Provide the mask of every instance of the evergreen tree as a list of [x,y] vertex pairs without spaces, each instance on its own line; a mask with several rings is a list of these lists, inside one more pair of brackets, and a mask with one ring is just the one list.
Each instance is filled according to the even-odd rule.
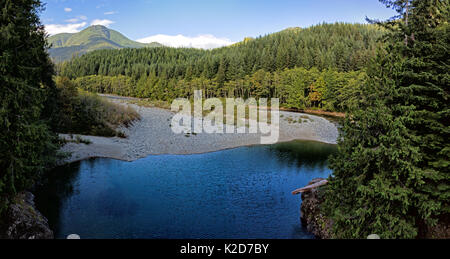
[[448,50],[450,35],[448,22],[449,16],[449,0],[413,0],[411,1],[382,1],[399,12],[399,16],[383,25],[391,30],[387,40],[387,47],[379,53],[374,63],[368,71],[369,79],[362,97],[361,110],[352,114],[344,124],[343,137],[339,146],[339,154],[332,159],[331,166],[334,172],[326,193],[325,211],[334,222],[334,233],[337,238],[363,238],[372,233],[378,234],[383,238],[405,238],[430,237],[431,229],[438,224],[449,226],[449,203],[450,191],[449,180],[450,140],[449,95],[449,61]]
[[0,170],[0,213],[5,207],[7,198],[29,186],[43,170],[47,162],[54,156],[56,148],[53,144],[56,138],[49,128],[49,124],[54,112],[54,106],[49,104],[55,104],[56,89],[53,82],[53,67],[46,51],[47,46],[44,29],[40,22],[37,13],[42,9],[40,0],[0,0],[0,33],[1,37],[0,46],[1,57],[0,62],[0,98],[1,102],[0,113]]

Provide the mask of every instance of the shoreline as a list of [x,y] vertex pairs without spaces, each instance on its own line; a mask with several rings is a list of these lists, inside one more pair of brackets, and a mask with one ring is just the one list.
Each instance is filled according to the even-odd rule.
[[[228,134],[224,133],[212,134],[203,133],[186,135],[173,133],[170,126],[174,112],[160,108],[150,108],[128,103],[126,97],[120,98],[101,95],[113,102],[131,106],[141,115],[142,119],[127,128],[123,127],[118,128],[129,137],[123,139],[115,137],[111,138],[79,135],[73,134],[74,138],[78,136],[84,140],[88,140],[91,144],[68,143],[61,148],[61,152],[71,153],[70,157],[57,163],[62,165],[94,158],[108,158],[130,162],[153,155],[188,155],[201,154],[237,148],[261,145],[260,140],[262,134]],[[298,140],[321,142],[327,144],[337,144],[339,133],[335,124],[322,117],[308,114],[280,111],[280,133],[277,144]],[[61,138],[70,139],[70,134],[60,134]]]
[[[169,153],[151,154],[144,157],[131,160],[106,156],[90,156],[85,158],[75,159],[70,159],[67,161],[65,160],[58,164],[58,166],[61,166],[70,164],[87,160],[94,159],[111,159],[126,162],[132,162],[152,156],[166,156],[171,155],[180,156],[199,155],[224,151],[240,148],[252,147],[261,146],[268,146],[282,144],[290,143],[295,141],[308,142],[314,142],[323,144],[328,145],[338,145],[334,143],[328,143],[314,140],[304,139],[294,139],[292,140],[282,141],[272,144],[252,144],[233,147],[220,149],[221,150],[208,151],[204,152],[190,153],[175,154]],[[89,137],[91,136],[77,135],[73,135],[76,136],[85,137]]]
[[306,110],[300,109],[296,109],[286,108],[280,107],[280,111],[284,111],[296,113],[300,113],[312,115],[320,115],[329,117],[337,119],[344,119],[346,118],[346,114],[345,113],[337,112],[331,112],[323,110],[319,110],[307,109]]
[[[305,114],[312,115],[324,116],[333,118],[338,119],[345,119],[347,115],[345,114],[347,113],[339,112],[335,112],[318,109],[298,109],[292,108],[280,107],[280,111],[288,112]],[[126,96],[123,96],[111,94],[101,94],[97,93],[100,97],[109,98],[107,99],[126,100],[138,101],[141,100],[146,100],[146,98],[142,98]],[[158,107],[153,107],[156,108],[160,108]]]

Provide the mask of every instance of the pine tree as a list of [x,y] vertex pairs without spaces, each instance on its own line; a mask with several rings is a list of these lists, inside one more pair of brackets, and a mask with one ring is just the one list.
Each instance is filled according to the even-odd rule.
[[223,85],[227,78],[226,77],[227,64],[225,59],[221,59],[218,69],[217,76],[216,75],[216,80],[219,86],[219,87],[223,87]]
[[54,155],[56,148],[53,144],[56,138],[49,128],[50,121],[54,113],[54,109],[56,90],[53,80],[53,66],[46,51],[47,46],[44,29],[40,22],[37,14],[41,9],[41,2],[37,0],[1,0],[0,27],[1,40],[0,45],[0,86],[0,132],[0,214],[5,207],[7,198],[29,186],[43,170],[46,164]]
[[369,79],[363,97],[361,110],[352,114],[345,123],[338,153],[331,161],[331,168],[335,170],[326,194],[325,211],[333,220],[335,237],[344,238],[364,238],[373,232],[384,238],[405,238],[430,237],[430,231],[437,223],[447,227],[449,223],[449,198],[450,194],[449,175],[450,146],[449,141],[449,69],[448,50],[450,33],[448,24],[449,12],[449,0],[413,0],[411,1],[382,1],[399,12],[399,17],[383,24],[391,30],[385,49],[380,51],[374,63],[368,70]]

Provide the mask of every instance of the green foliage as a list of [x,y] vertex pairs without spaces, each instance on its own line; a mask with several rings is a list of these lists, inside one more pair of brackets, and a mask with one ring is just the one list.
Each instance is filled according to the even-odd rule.
[[[280,32],[250,40],[232,46],[208,51],[195,49],[170,48],[106,50],[95,51],[59,65],[60,74],[74,80],[78,87],[91,92],[106,93],[145,98],[153,100],[168,101],[181,97],[191,98],[195,90],[203,90],[205,97],[231,97],[280,98],[283,106],[296,109],[317,108],[332,111],[348,111],[355,108],[359,101],[352,95],[359,96],[365,77],[363,71],[369,59],[375,55],[378,39],[385,34],[384,30],[372,25],[366,25],[338,23],[334,24],[323,24],[304,29],[292,28]],[[58,41],[64,41],[66,35],[58,35]]]
[[280,102],[283,107],[298,109],[320,108],[331,111],[349,111],[355,109],[360,100],[359,96],[366,78],[366,72],[339,72],[332,70],[325,70],[321,72],[316,69],[293,68],[271,73],[259,70],[243,79],[230,80],[222,83],[222,88],[216,78],[210,79],[203,77],[186,80],[179,80],[173,79],[169,80],[159,79],[155,77],[142,77],[137,81],[130,77],[122,76],[90,76],[80,77],[72,80],[77,87],[90,92],[112,94],[145,98],[155,101],[164,101],[168,102],[181,97],[191,98],[195,90],[202,90],[206,97],[228,98],[228,97],[280,98]]
[[364,238],[370,234],[378,234],[383,238],[411,238],[424,237],[430,227],[441,221],[448,222],[449,215],[450,179],[449,168],[450,148],[449,87],[449,65],[448,47],[450,41],[448,0],[441,1],[425,0],[412,0],[406,6],[404,1],[386,1],[399,11],[400,18],[385,24],[391,31],[387,39],[386,49],[381,50],[368,72],[369,78],[365,90],[361,95],[360,109],[347,118],[343,130],[343,138],[339,146],[339,153],[332,160],[331,164],[334,174],[331,179],[324,208],[328,215],[334,220],[335,236],[339,238]]
[[118,32],[99,25],[93,25],[78,33],[64,33],[55,35],[48,38],[48,42],[53,47],[48,51],[54,61],[59,62],[70,59],[75,55],[81,55],[91,51],[103,49],[141,48],[150,47],[161,47],[161,44],[155,43],[146,44],[133,41],[127,38]]
[[120,125],[129,126],[133,121],[140,119],[139,114],[129,106],[126,107],[119,104],[115,104],[107,101],[94,94],[82,90],[78,90],[75,84],[67,78],[60,77],[56,77],[55,81],[59,91],[58,98],[58,102],[59,112],[56,117],[57,125],[56,130],[61,133],[76,134],[103,136],[109,137],[118,136],[122,137],[124,134],[116,130]]
[[[50,130],[50,122],[55,110],[56,89],[52,79],[53,73],[53,66],[46,51],[45,32],[39,21],[38,13],[41,9],[41,2],[37,0],[1,0],[0,25],[0,33],[1,37],[0,46],[0,86],[0,129],[2,133],[0,137],[0,201],[5,202],[7,197],[16,194],[32,184],[55,157],[57,137]],[[5,208],[5,204],[0,204],[0,208]]]
[[[136,81],[129,77],[123,76],[112,77],[104,76],[88,76],[86,77],[81,77],[74,80],[75,85],[80,88],[87,91],[95,93],[103,93],[114,94],[124,96],[134,96],[138,95],[133,92],[136,85]],[[138,82],[138,87],[135,91],[140,91],[140,82]]]
[[155,48],[137,49],[105,50],[95,51],[69,61],[61,66],[61,75],[71,78],[92,75],[114,76],[123,75],[138,79],[143,76],[149,76],[166,79],[187,79],[204,77],[210,79],[217,78],[219,85],[224,81],[243,78],[254,73],[259,70],[270,72],[298,67],[309,69],[316,66],[319,70],[330,69],[345,72],[363,69],[374,54],[378,44],[377,39],[383,35],[384,31],[372,25],[366,25],[337,23],[335,24],[323,24],[304,29],[296,28],[283,31],[231,46],[212,50],[206,50],[175,48]]

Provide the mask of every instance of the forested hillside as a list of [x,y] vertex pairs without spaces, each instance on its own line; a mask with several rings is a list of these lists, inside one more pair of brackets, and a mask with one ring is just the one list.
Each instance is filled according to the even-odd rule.
[[364,79],[364,70],[370,58],[374,56],[384,31],[373,25],[347,24],[338,23],[319,25],[304,29],[292,28],[255,39],[249,39],[233,46],[212,50],[182,49],[168,48],[107,50],[95,51],[59,65],[60,75],[77,80],[82,88],[93,91],[135,96],[163,100],[169,100],[180,97],[190,97],[195,89],[203,89],[207,97],[280,97],[283,105],[293,108],[317,107],[332,110],[346,110],[347,105],[341,103],[335,95],[350,91],[358,91],[358,89],[335,90],[347,87],[353,88]]
[[119,32],[112,30],[100,25],[93,25],[77,33],[63,33],[52,36],[48,38],[48,42],[51,46],[49,52],[52,59],[57,62],[71,59],[75,55],[82,55],[91,51],[103,49],[141,48],[150,47],[161,47],[162,45],[158,43],[145,44],[133,41],[127,38]]

